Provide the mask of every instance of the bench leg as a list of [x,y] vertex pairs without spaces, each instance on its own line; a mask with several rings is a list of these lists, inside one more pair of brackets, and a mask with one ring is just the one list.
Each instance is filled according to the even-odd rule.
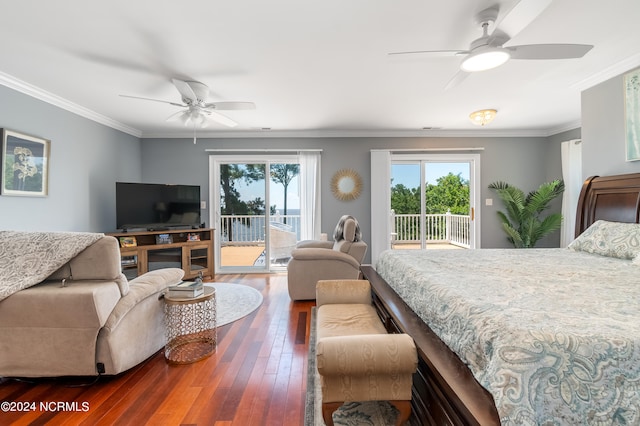
[[411,406],[410,401],[404,400],[397,400],[393,401],[388,401],[397,408],[399,412],[396,423],[396,426],[401,426],[405,424],[408,420],[411,414]]
[[328,426],[334,426],[332,415],[335,411],[343,405],[343,402],[329,402],[322,404],[322,412],[324,423]]

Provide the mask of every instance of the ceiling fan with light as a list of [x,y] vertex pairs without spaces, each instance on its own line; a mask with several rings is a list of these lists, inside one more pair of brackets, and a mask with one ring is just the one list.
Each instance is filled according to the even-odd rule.
[[460,65],[460,69],[448,83],[444,89],[451,88],[461,83],[470,73],[488,70],[499,66],[511,59],[544,60],[581,58],[592,49],[593,45],[577,44],[539,44],[504,46],[507,42],[531,23],[553,0],[520,0],[515,6],[501,14],[499,5],[491,6],[477,14],[476,21],[482,28],[482,36],[472,42],[468,50],[436,50],[393,52],[388,55],[423,54],[445,56],[459,56],[464,57]]
[[127,95],[119,95],[125,97],[164,103],[184,108],[186,109],[177,112],[168,117],[166,121],[171,121],[176,120],[181,122],[186,126],[202,128],[206,127],[211,122],[218,123],[230,127],[235,127],[238,123],[217,111],[244,110],[251,110],[256,108],[254,102],[206,102],[209,95],[209,89],[205,84],[195,81],[184,81],[173,77],[172,81],[181,96],[182,103]]

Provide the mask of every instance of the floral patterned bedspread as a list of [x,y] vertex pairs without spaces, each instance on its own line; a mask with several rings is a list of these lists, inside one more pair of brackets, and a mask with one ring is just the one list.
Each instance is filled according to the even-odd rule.
[[493,395],[503,425],[579,425],[640,424],[640,265],[624,260],[564,249],[482,249],[478,250],[394,250],[383,253],[376,266],[378,272],[402,298],[468,366],[480,384]]

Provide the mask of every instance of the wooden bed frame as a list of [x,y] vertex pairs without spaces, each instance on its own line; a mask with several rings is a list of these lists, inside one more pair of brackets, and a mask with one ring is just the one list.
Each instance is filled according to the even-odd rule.
[[[370,281],[374,293],[373,302],[389,332],[406,333],[414,338],[418,350],[419,364],[413,381],[412,414],[410,421],[411,425],[499,425],[500,421],[492,396],[477,382],[468,368],[433,332],[409,307],[377,273],[371,265],[362,265],[361,269],[365,278]],[[576,237],[594,222],[599,219],[620,222],[639,223],[640,215],[640,173],[602,177],[590,177],[584,182],[578,204],[576,223]]]

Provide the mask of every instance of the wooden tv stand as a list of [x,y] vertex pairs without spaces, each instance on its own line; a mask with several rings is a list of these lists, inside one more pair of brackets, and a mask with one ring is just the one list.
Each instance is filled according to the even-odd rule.
[[121,260],[123,272],[129,280],[152,270],[168,267],[178,267],[185,271],[184,279],[193,279],[201,272],[203,276],[214,276],[214,258],[213,253],[214,229],[206,228],[192,229],[145,231],[110,233],[106,235],[115,236],[120,242]]

